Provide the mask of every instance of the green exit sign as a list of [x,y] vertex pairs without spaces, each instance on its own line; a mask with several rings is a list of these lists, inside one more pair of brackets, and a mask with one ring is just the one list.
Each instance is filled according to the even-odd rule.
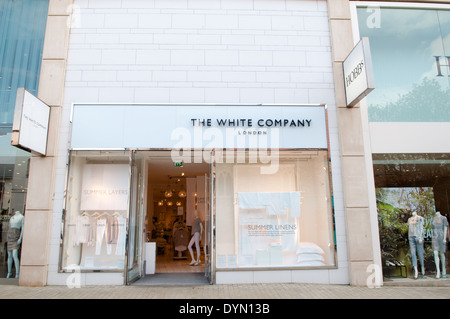
[[175,167],[183,167],[183,162],[175,162],[173,163]]

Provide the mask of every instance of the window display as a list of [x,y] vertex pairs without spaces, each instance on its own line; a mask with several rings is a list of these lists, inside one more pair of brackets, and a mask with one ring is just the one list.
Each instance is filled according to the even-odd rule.
[[[0,263],[0,277],[5,278],[19,278],[21,244],[22,244],[23,223],[25,214],[28,178],[30,154],[10,145],[2,145],[0,148],[5,156],[2,156],[6,163],[0,164],[0,205],[1,209],[0,220],[0,254],[2,257]],[[11,137],[10,133],[3,136],[3,138],[0,133],[0,139],[6,140],[10,143]]]
[[422,276],[426,275],[425,274],[424,266],[423,247],[423,231],[424,221],[423,217],[417,215],[417,212],[413,212],[413,216],[408,219],[408,236],[413,266],[414,268],[414,277],[417,278],[418,276],[418,269],[417,258],[419,258],[421,268]]
[[448,221],[446,217],[441,215],[440,212],[436,212],[435,216],[433,218],[431,223],[433,231],[432,242],[432,246],[436,268],[436,278],[440,279],[441,275],[441,266],[442,268],[442,277],[446,278],[446,265],[445,255],[446,251],[447,239]]
[[217,268],[300,267],[319,267],[335,265],[334,255],[335,251],[333,225],[333,216],[327,151],[300,151],[287,154],[280,153],[280,160],[277,171],[272,174],[264,174],[262,169],[265,164],[216,164],[216,218],[217,237],[216,244]]
[[417,279],[430,278],[446,278],[448,271],[448,218],[449,214],[448,207],[449,178],[450,174],[449,154],[379,154],[373,155],[378,215],[380,235],[381,252],[384,268],[384,275],[387,279],[399,276]]
[[102,153],[90,152],[88,156],[74,152],[71,158],[71,166],[69,177],[68,193],[64,221],[62,265],[63,270],[72,269],[75,265],[81,270],[124,270],[130,183],[130,174],[128,156],[113,156],[108,152]]
[[17,279],[19,276],[19,268],[20,270],[19,261],[19,250],[23,235],[23,231],[24,217],[20,211],[16,211],[13,216],[9,220],[9,227],[7,237],[7,253],[8,259],[7,261],[8,265],[8,269],[7,278],[11,278],[12,274],[13,262],[16,271],[15,276]]

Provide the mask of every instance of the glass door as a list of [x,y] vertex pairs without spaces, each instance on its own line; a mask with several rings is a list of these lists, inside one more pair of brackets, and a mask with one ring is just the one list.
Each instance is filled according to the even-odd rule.
[[213,149],[210,155],[210,172],[209,176],[205,174],[205,232],[205,245],[204,249],[205,255],[205,275],[208,279],[210,284],[213,284],[215,282],[214,273],[215,275],[214,266],[214,237],[215,228],[214,224],[215,218],[215,200],[214,202],[215,195],[214,191],[215,181],[215,153]]
[[143,208],[144,202],[143,198],[144,194],[143,177],[143,159],[137,156],[135,151],[130,151],[130,174],[131,178],[130,189],[130,207],[128,221],[128,226],[126,248],[125,279],[127,285],[139,279],[142,275],[143,269],[142,265],[143,219],[144,210]]

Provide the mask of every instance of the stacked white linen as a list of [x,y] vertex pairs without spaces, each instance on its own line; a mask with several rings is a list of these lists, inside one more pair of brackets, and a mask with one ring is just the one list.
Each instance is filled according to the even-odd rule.
[[297,265],[307,267],[310,266],[325,266],[324,252],[317,244],[309,242],[301,242],[298,247],[296,251],[297,255]]

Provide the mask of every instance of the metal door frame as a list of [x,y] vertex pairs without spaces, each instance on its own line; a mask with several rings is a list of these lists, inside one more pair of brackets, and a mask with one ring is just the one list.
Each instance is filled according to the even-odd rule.
[[[143,273],[143,240],[142,236],[143,222],[143,210],[142,193],[144,189],[142,172],[138,168],[136,164],[136,150],[130,150],[129,156],[130,172],[130,184],[129,207],[125,248],[124,282],[125,286],[130,284],[142,277]],[[134,251],[134,254],[137,254],[137,264],[132,266],[130,270],[128,266],[130,250],[129,251],[130,243],[130,232],[131,228],[132,214],[135,214],[136,233],[134,235],[134,246],[137,239],[139,242],[138,251]],[[132,270],[136,272],[133,275],[130,271]]]
[[205,193],[209,197],[205,201],[205,245],[204,249],[205,253],[205,276],[207,277],[210,284],[215,284],[215,150],[213,149],[210,153],[210,168],[209,177],[205,173]]

